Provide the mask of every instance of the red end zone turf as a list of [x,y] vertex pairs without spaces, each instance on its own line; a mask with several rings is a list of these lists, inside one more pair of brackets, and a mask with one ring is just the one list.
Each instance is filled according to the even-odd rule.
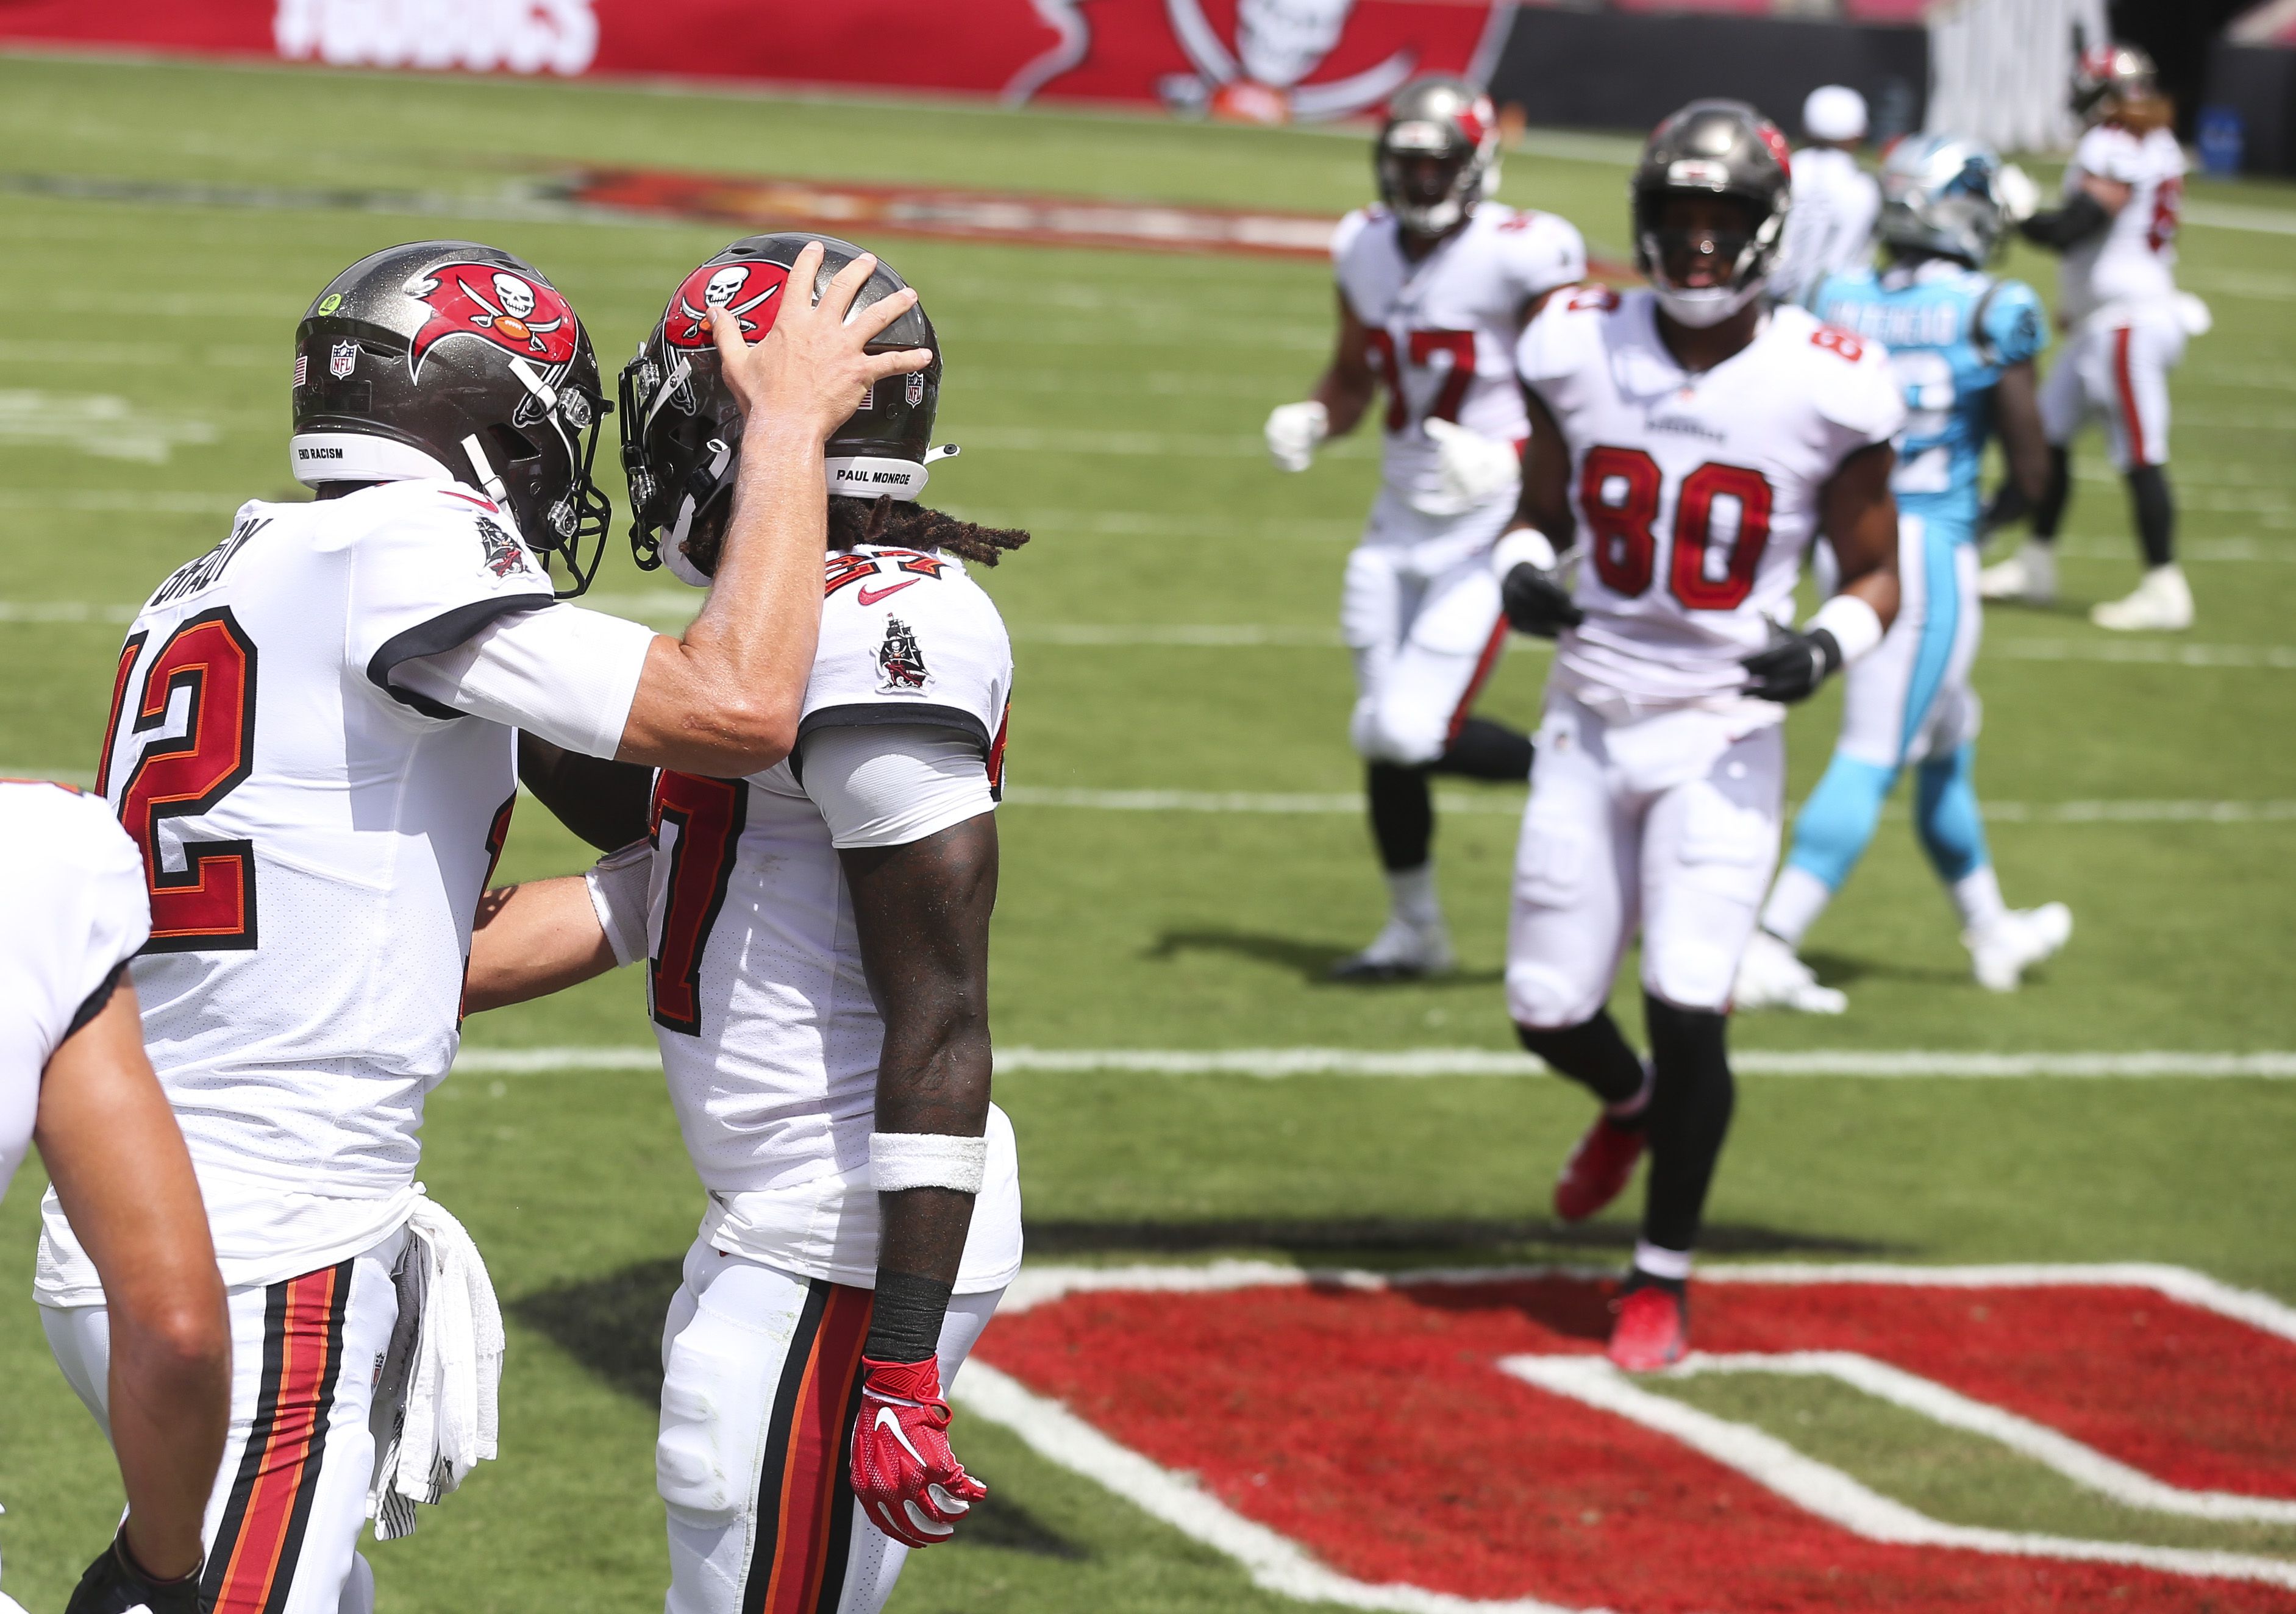
[[[1595,1354],[1608,1331],[1610,1285],[1567,1276],[1365,1289],[1285,1285],[1187,1293],[1080,1292],[997,1320],[981,1357],[1161,1466],[1191,1473],[1227,1507],[1292,1539],[1343,1575],[1479,1599],[1530,1598],[1644,1614],[1716,1610],[2135,1609],[2187,1611],[2296,1609],[2296,1593],[2251,1582],[2189,1577],[2152,1569],[1873,1543],[1821,1519],[1668,1436],[1510,1378],[1496,1364],[1512,1354]],[[1695,1290],[1693,1340],[1711,1352],[1860,1351],[2057,1429],[2172,1484],[2296,1496],[2296,1345],[2148,1290],[2120,1288],[1921,1288],[1866,1283],[1731,1283]]]

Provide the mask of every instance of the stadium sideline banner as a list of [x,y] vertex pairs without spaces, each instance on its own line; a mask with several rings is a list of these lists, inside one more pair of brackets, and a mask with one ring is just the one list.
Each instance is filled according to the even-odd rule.
[[1513,18],[1512,0],[845,0],[835,5],[758,4],[736,0],[0,0],[0,40],[275,58],[351,67],[531,74],[694,77],[892,91],[987,94],[1015,103],[1038,99],[1160,105],[1184,114],[1210,113],[1252,121],[1323,120],[1367,113],[1414,72],[1452,71],[1488,78]]

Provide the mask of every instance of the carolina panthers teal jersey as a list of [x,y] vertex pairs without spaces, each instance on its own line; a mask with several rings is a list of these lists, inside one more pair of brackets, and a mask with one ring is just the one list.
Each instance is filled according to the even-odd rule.
[[1931,258],[1915,266],[1860,271],[1830,276],[1815,292],[1811,305],[1823,320],[1885,346],[1908,408],[1907,423],[1898,441],[1898,461],[1892,485],[1900,509],[1960,539],[1974,541],[1980,512],[1981,455],[1993,425],[1994,389],[2004,368],[2035,357],[2048,344],[2047,326],[2038,298],[2024,283],[1994,278],[1947,259]]

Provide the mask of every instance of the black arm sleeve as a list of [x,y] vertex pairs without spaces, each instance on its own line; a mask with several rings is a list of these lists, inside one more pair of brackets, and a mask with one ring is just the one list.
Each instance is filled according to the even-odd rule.
[[573,833],[603,853],[617,850],[648,834],[653,769],[574,753],[521,731],[519,737],[519,773],[521,782]]
[[2060,209],[2038,212],[2019,225],[2020,233],[2037,245],[2062,253],[2109,227],[2112,217],[2092,194],[2080,191]]

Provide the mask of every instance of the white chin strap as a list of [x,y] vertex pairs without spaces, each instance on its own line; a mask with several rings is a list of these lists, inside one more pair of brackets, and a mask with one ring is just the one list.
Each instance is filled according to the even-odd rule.
[[290,444],[291,472],[299,484],[314,487],[337,482],[372,482],[417,479],[455,481],[462,479],[429,454],[395,439],[353,432],[295,433]]
[[709,445],[713,455],[707,471],[709,487],[699,498],[691,487],[683,495],[676,517],[661,539],[660,553],[668,569],[680,581],[691,586],[707,589],[712,579],[699,570],[686,556],[685,545],[694,517],[722,484],[725,472],[734,455],[731,447],[722,438],[713,438]]
[[1702,329],[1719,324],[1745,307],[1761,291],[1766,282],[1759,280],[1738,288],[1719,287],[1691,289],[1674,288],[1654,279],[1652,284],[1657,299],[1669,315],[1683,325]]

